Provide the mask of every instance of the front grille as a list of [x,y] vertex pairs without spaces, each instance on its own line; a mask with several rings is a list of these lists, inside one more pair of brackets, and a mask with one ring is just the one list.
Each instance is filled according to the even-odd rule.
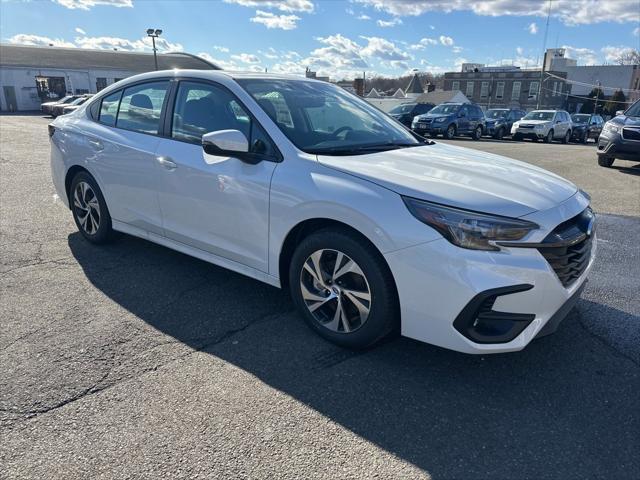
[[623,139],[627,140],[631,140],[640,141],[640,128],[636,128],[624,127],[622,130],[622,135]]
[[594,220],[594,216],[590,208],[586,208],[582,213],[559,225],[547,236],[538,249],[553,269],[563,286],[568,287],[583,274],[589,263],[591,256]]
[[530,124],[520,124],[519,126],[520,128],[529,129],[533,129],[534,127],[534,125]]

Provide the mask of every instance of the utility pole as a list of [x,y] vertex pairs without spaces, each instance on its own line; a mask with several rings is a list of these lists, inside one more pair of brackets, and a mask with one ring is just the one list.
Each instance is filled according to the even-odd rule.
[[549,0],[548,14],[547,17],[544,36],[543,42],[542,57],[542,64],[540,70],[540,76],[538,90],[537,100],[537,104],[536,109],[540,109],[540,101],[542,93],[542,88],[545,65],[546,51],[546,45],[548,33],[550,18],[552,4],[552,0]]
[[154,57],[155,70],[157,71],[158,69],[157,54],[157,50],[155,40],[158,37],[162,34],[162,30],[160,29],[156,29],[150,28],[146,30],[147,36],[148,36],[152,38],[153,51]]
[[598,89],[597,87],[595,98],[594,114],[597,114],[598,102],[599,97],[601,90],[601,82],[599,81],[597,81]]

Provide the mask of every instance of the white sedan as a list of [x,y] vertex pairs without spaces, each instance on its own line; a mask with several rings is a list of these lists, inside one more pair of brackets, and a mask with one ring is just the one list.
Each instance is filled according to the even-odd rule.
[[595,255],[594,220],[587,195],[571,183],[547,171],[508,158],[424,140],[361,99],[329,83],[287,76],[175,70],[137,75],[105,89],[73,113],[57,118],[49,127],[53,181],[60,198],[70,208],[81,235],[97,245],[111,240],[115,231],[132,234],[270,284],[289,289],[302,318],[321,336],[344,347],[364,349],[396,330],[409,337],[462,352],[481,354],[522,350],[533,338],[552,332],[578,299]]

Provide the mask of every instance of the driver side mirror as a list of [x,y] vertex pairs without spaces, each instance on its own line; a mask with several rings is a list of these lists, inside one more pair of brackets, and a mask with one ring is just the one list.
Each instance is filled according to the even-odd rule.
[[615,116],[619,116],[624,114],[624,111],[623,110],[619,110],[615,112]]
[[241,131],[232,129],[220,130],[207,133],[202,136],[202,145],[204,152],[210,155],[226,157],[233,157],[248,163],[255,164],[260,161],[259,156],[249,151],[249,143],[247,138]]
[[463,111],[459,113],[458,116],[460,118],[466,117],[466,112]]

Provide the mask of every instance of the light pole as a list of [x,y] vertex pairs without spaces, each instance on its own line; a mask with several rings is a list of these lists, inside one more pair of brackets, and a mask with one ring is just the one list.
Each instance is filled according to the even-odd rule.
[[598,87],[596,91],[595,100],[594,114],[597,114],[598,102],[599,97],[600,93],[600,86],[601,84],[599,80],[597,83]]
[[157,55],[157,51],[156,47],[155,40],[158,37],[162,34],[162,30],[161,29],[157,29],[149,28],[146,32],[148,36],[152,38],[152,39],[154,58],[155,69],[157,72],[158,68]]

